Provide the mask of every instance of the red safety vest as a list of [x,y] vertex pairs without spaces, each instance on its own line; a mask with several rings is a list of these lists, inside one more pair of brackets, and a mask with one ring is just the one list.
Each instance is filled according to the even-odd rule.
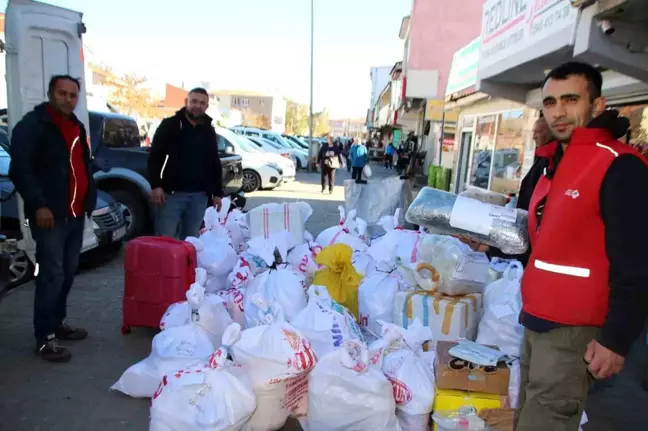
[[[578,326],[602,326],[608,313],[609,282],[609,262],[606,254],[604,225],[600,213],[600,189],[606,173],[612,162],[621,154],[634,154],[646,163],[645,159],[633,148],[614,139],[606,129],[576,129],[557,169],[552,165],[558,143],[554,142],[538,149],[537,156],[550,158],[550,167],[541,178],[535,188],[530,202],[528,222],[532,251],[522,282],[523,311],[536,317],[563,324]],[[538,224],[537,209],[544,202],[542,221]]]

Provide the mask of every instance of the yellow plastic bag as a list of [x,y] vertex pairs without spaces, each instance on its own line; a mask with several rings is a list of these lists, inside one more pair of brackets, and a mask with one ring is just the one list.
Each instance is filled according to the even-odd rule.
[[358,287],[363,277],[357,273],[352,263],[352,256],[353,252],[352,248],[345,244],[340,243],[328,246],[322,249],[315,259],[316,263],[326,267],[317,271],[314,276],[313,283],[315,285],[325,286],[332,299],[345,307],[358,319]]

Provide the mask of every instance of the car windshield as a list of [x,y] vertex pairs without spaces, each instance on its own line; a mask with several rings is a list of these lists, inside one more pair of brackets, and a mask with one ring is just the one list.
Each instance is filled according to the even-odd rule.
[[294,140],[290,137],[284,137],[284,140],[294,149],[296,149],[301,150],[302,148],[300,145],[293,141]]
[[284,149],[284,147],[273,141],[263,138],[261,138],[262,142],[276,149]]
[[237,142],[242,150],[246,152],[254,153],[263,152],[260,150],[252,143],[245,137],[240,135],[236,135],[237,141]]
[[6,152],[4,148],[0,147],[0,176],[3,177],[7,177],[9,173],[9,167],[11,159],[9,154]]

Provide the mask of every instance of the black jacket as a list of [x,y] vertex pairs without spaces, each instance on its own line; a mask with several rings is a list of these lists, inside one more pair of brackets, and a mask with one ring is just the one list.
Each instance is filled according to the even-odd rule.
[[[68,215],[71,170],[70,163],[70,154],[64,137],[43,104],[37,106],[23,117],[13,129],[9,151],[11,156],[9,175],[17,191],[23,199],[26,218],[33,218],[37,209],[44,207],[49,208],[56,219],[65,219]],[[83,145],[83,155],[87,170],[88,188],[84,203],[84,211],[89,217],[96,205],[97,191],[92,174],[97,171],[92,159],[88,145]],[[84,125],[72,114],[73,120],[79,124],[81,142],[88,142]]]
[[[223,185],[221,161],[219,156],[217,136],[210,117],[205,116],[206,120],[201,124],[192,126],[186,118],[186,109],[182,108],[173,116],[164,119],[159,126],[153,138],[148,161],[148,179],[152,188],[162,187],[168,193],[178,190],[183,174],[194,169],[203,169],[205,173],[205,183],[203,189],[209,196],[223,196]],[[200,158],[190,163],[186,161],[182,162],[179,157],[184,138],[182,130],[186,127],[194,127],[200,135],[196,142],[201,145],[199,150]]]
[[[318,153],[318,157],[317,162],[323,167],[325,159],[330,158],[338,157],[339,162],[341,167],[342,163],[341,152],[339,146],[335,145],[335,144],[330,148],[326,142],[320,148]],[[336,154],[332,157],[327,157],[325,153],[333,152]]]

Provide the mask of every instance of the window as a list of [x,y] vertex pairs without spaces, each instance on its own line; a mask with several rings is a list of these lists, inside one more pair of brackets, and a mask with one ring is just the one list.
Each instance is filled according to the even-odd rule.
[[225,152],[225,151],[227,144],[227,140],[220,135],[217,135],[217,141],[218,151],[221,153]]
[[126,148],[139,147],[141,143],[140,139],[139,130],[136,123],[127,119],[115,118],[106,118],[104,127],[103,138],[104,145],[111,148]]
[[525,144],[527,140],[528,131],[526,126],[529,120],[524,114],[524,110],[513,110],[499,115],[498,131],[495,146],[495,150],[492,163],[493,165],[492,171],[491,190],[504,194],[517,193],[519,189]]
[[495,141],[495,135],[496,115],[491,115],[478,118],[476,132],[471,169],[470,185],[483,188],[488,188],[490,173],[492,153]]

